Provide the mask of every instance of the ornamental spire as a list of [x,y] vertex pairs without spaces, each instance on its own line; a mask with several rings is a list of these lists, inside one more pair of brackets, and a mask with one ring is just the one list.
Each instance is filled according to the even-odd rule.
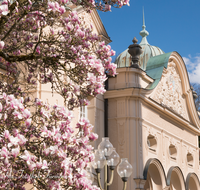
[[146,28],[145,23],[144,10],[144,6],[143,8],[143,24],[142,28],[145,29]]
[[145,30],[146,26],[145,27],[145,22],[144,11],[144,7],[143,10],[143,26],[142,27],[143,29],[140,33],[141,37],[142,35],[142,41],[141,39],[140,45],[145,44],[149,44],[146,38],[149,34],[148,31]]

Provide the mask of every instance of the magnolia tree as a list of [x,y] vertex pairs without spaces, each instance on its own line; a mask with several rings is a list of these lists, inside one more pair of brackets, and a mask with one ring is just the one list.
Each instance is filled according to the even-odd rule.
[[67,112],[65,108],[56,105],[52,107],[44,104],[39,100],[35,101],[36,110],[32,117],[29,110],[24,107],[24,102],[23,98],[17,99],[12,95],[6,95],[4,92],[0,99],[0,105],[1,117],[0,121],[1,125],[1,138],[0,136],[1,152],[0,167],[1,171],[0,178],[0,187],[3,189],[25,189],[23,186],[27,183],[33,184],[38,189],[67,189],[71,186],[71,189],[99,189],[95,186],[92,186],[91,182],[87,177],[87,172],[84,170],[88,163],[93,160],[92,146],[87,143],[96,139],[98,135],[91,133],[92,126],[84,119],[77,123],[77,127],[81,133],[75,134],[70,124],[72,116],[70,112]]
[[27,82],[29,88],[35,84],[37,79],[42,83],[52,83],[52,90],[57,92],[63,97],[68,108],[72,109],[86,103],[86,99],[90,95],[102,94],[105,90],[103,84],[106,79],[105,70],[108,75],[115,75],[116,66],[111,61],[111,57],[116,53],[110,47],[105,45],[97,34],[92,33],[92,28],[86,28],[83,21],[80,19],[75,11],[65,11],[70,4],[81,5],[88,11],[96,7],[105,11],[109,10],[111,5],[121,6],[128,3],[128,0],[109,1],[79,0],[61,0],[57,1],[37,0],[33,1],[29,0],[20,0],[12,3],[6,0],[4,0],[1,11],[0,26],[0,56],[5,64],[9,71],[14,72],[16,76],[20,69],[20,77],[24,71],[24,80],[17,81],[24,84]]
[[[0,7],[0,66],[2,71],[1,75],[0,92],[0,189],[25,189],[24,185],[28,183],[39,189],[99,189],[93,185],[87,176],[86,168],[93,159],[93,147],[87,143],[96,139],[97,135],[92,132],[92,127],[88,121],[83,118],[77,123],[76,127],[78,132],[74,132],[74,128],[70,124],[72,117],[71,111],[76,107],[87,105],[88,102],[87,97],[105,93],[104,84],[107,75],[115,76],[117,67],[111,62],[111,58],[115,53],[110,47],[105,45],[98,36],[92,32],[92,28],[86,28],[83,21],[78,17],[77,13],[69,8],[75,6],[81,6],[88,12],[95,8],[104,11],[109,11],[111,6],[118,7],[128,4],[128,0],[60,0],[56,1],[38,0],[22,0],[10,1],[4,0]],[[37,99],[32,102],[29,96],[32,91],[37,87],[38,83],[46,84],[51,83],[52,91],[61,95],[65,101],[66,108],[57,105],[51,106],[44,104],[41,100]],[[35,111],[30,112],[29,107]]]

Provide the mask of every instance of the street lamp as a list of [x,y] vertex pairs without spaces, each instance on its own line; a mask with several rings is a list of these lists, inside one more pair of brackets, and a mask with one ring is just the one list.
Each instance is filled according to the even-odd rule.
[[[98,186],[99,186],[101,190],[107,190],[107,186],[111,185],[113,181],[114,175],[114,170],[117,165],[119,162],[120,158],[112,144],[110,142],[108,137],[104,137],[99,145],[97,150],[95,150],[95,158],[93,162],[92,161],[92,165],[95,170],[97,174],[97,178]],[[132,167],[130,163],[128,162],[127,158],[122,158],[120,163],[117,168],[117,171],[122,180],[124,184],[123,190],[126,190],[127,182],[128,178],[132,173]],[[102,188],[100,180],[100,173],[101,169],[105,166],[104,171],[104,189]],[[111,172],[111,177],[108,183],[107,172],[107,168],[109,168]]]

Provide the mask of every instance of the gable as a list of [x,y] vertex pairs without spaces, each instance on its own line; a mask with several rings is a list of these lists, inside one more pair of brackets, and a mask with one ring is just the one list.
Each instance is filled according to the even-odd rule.
[[200,121],[195,107],[193,98],[192,91],[190,88],[189,80],[185,64],[181,56],[176,52],[172,52],[170,56],[168,61],[167,68],[163,68],[162,75],[156,87],[151,94],[150,97],[152,99],[161,105],[177,115],[187,121],[194,126],[199,129],[200,125]]
[[182,87],[181,83],[181,79],[176,67],[176,64],[172,61],[168,63],[168,65],[167,69],[164,68],[161,79],[156,88],[154,93],[151,98],[160,104],[172,110],[176,113],[178,114],[185,119],[189,120],[189,116],[186,107],[186,101],[183,95]]

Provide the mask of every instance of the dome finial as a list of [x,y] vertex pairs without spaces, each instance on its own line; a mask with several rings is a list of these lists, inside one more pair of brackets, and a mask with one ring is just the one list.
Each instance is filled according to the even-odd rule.
[[143,8],[143,26],[142,27],[143,29],[140,33],[141,37],[142,35],[142,41],[141,39],[140,45],[143,44],[148,44],[148,42],[146,38],[149,34],[148,31],[145,30],[146,27],[145,24],[144,9],[144,6]]
[[133,44],[131,44],[128,48],[128,52],[131,56],[132,62],[130,67],[135,68],[139,68],[138,62],[139,60],[140,54],[142,54],[142,47],[138,44],[137,43],[138,41],[135,36],[133,40],[132,39]]
[[146,28],[145,23],[144,10],[144,6],[143,8],[143,24],[142,28],[145,29]]

